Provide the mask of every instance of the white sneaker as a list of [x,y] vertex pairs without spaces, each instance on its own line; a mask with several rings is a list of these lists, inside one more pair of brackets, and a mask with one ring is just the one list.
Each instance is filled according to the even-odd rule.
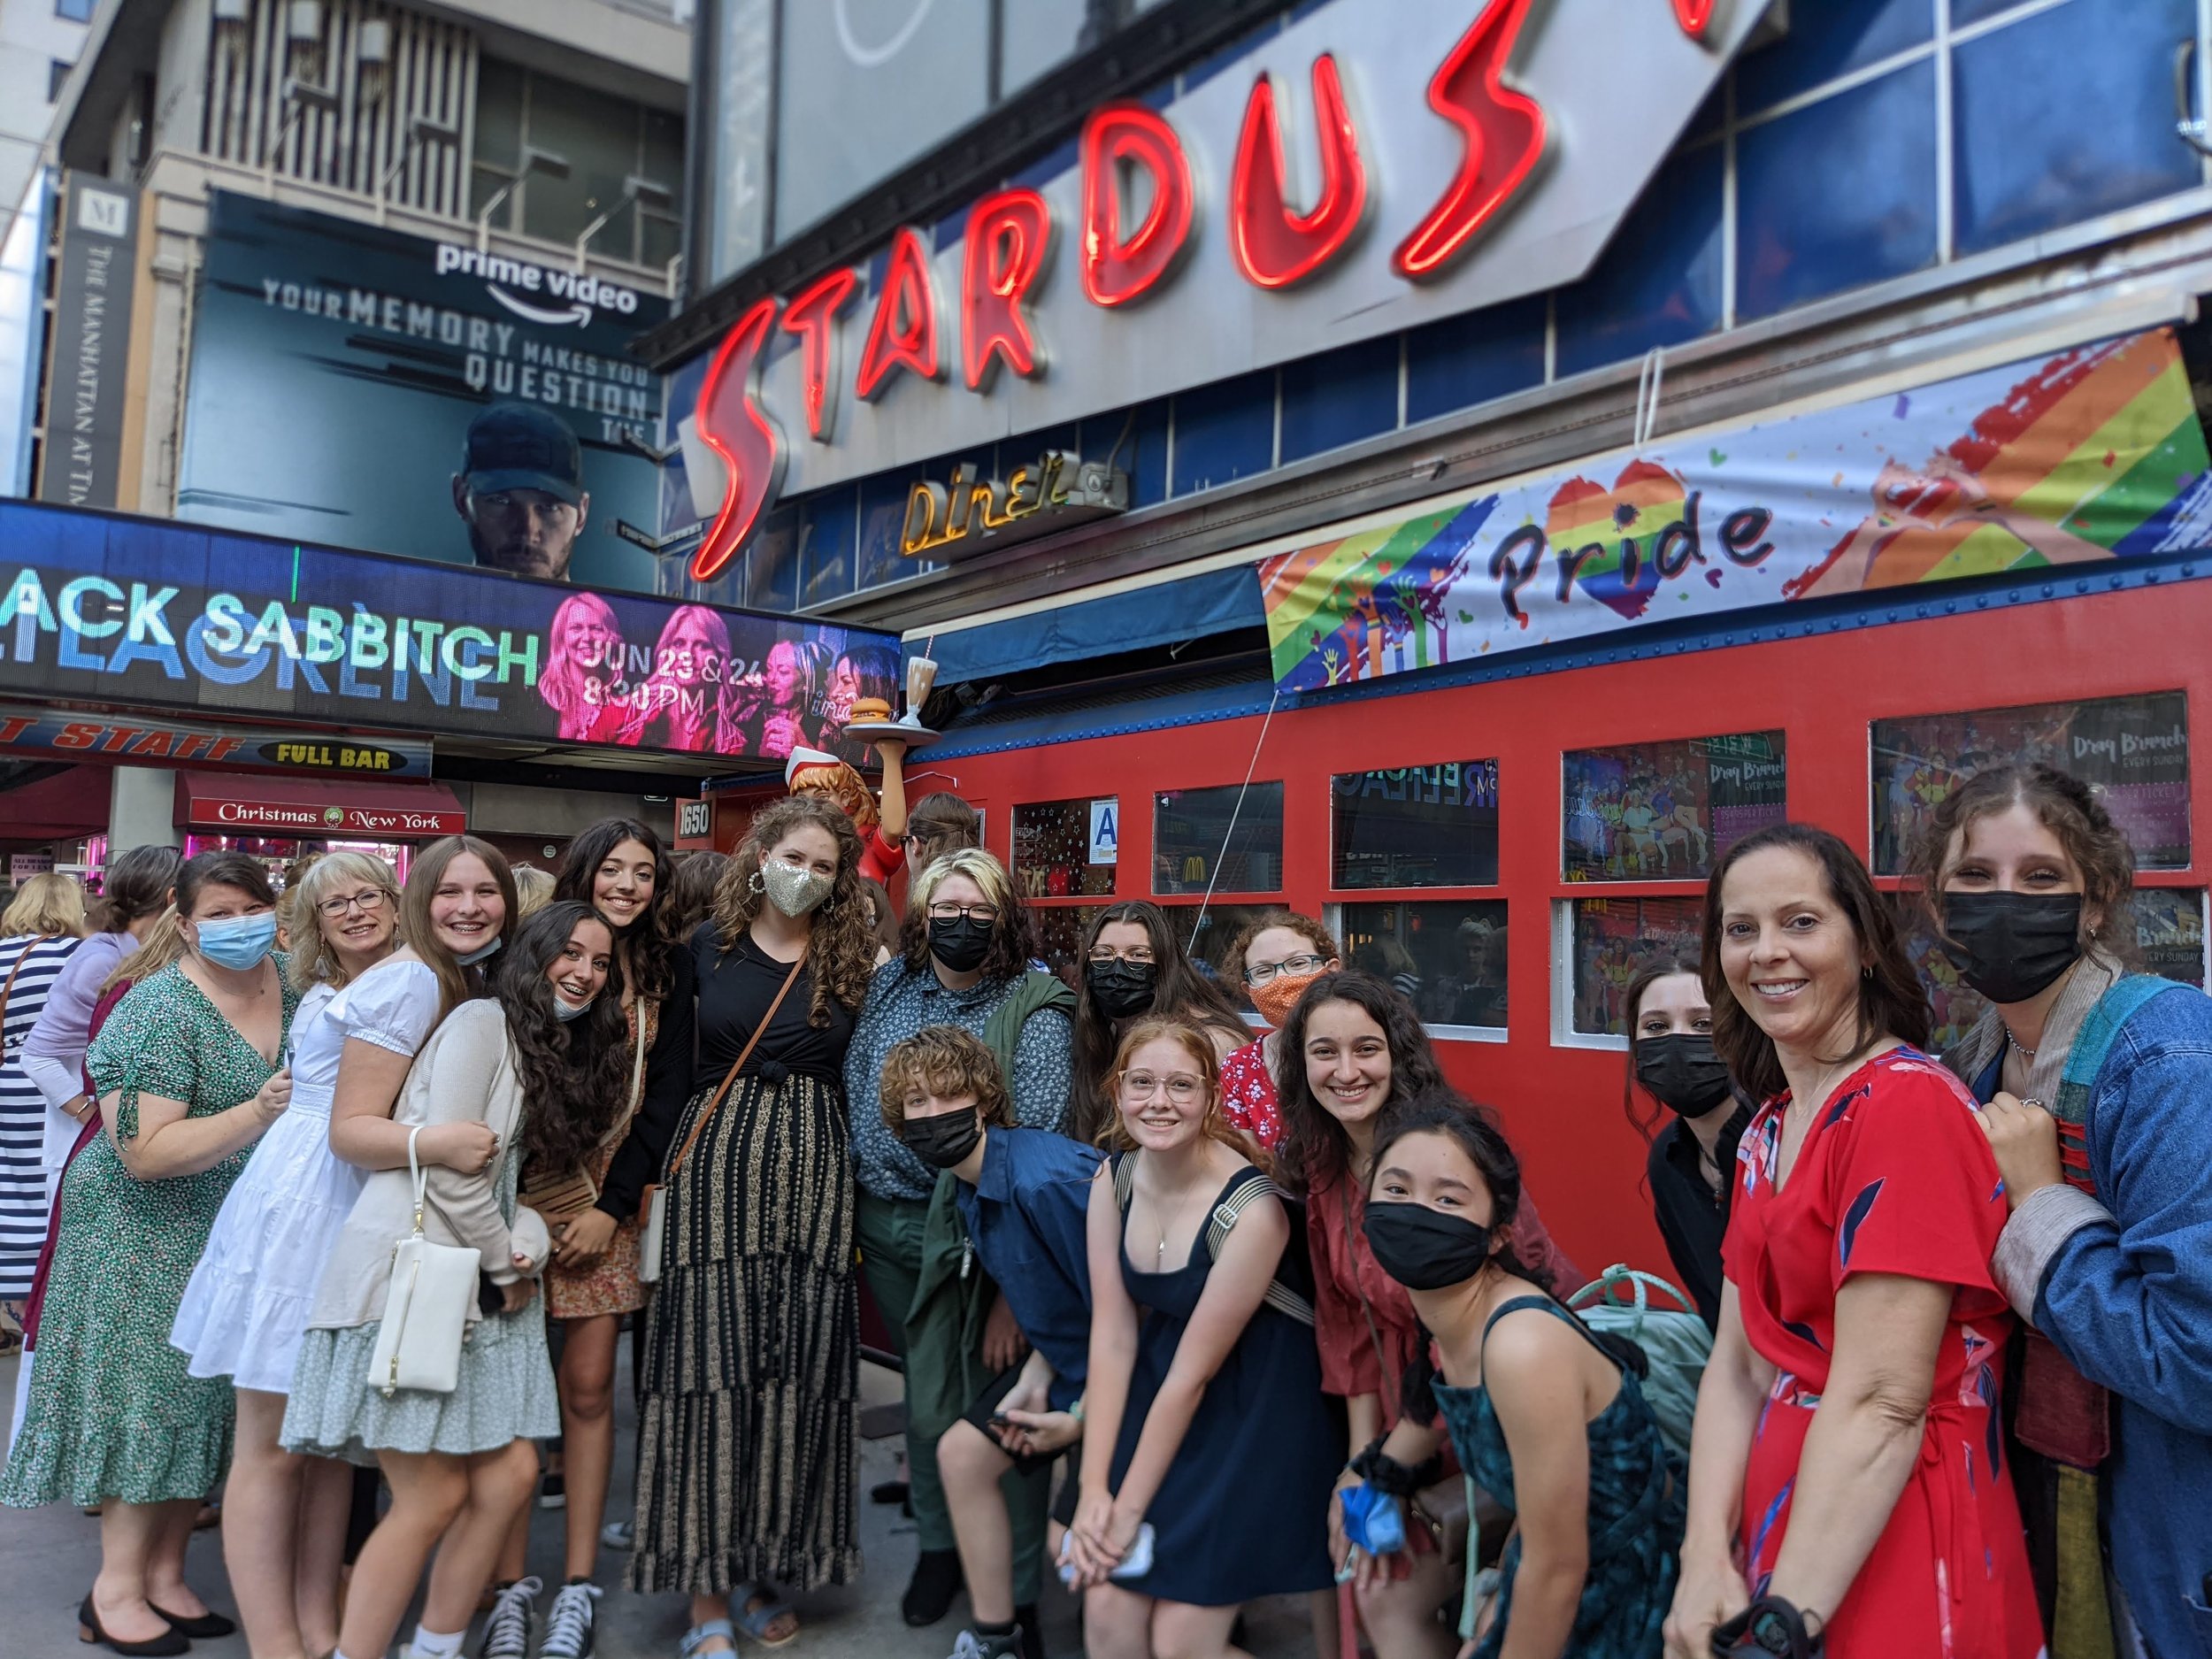
[[479,1651],[481,1659],[528,1659],[531,1629],[538,1598],[543,1588],[542,1580],[534,1576],[526,1577],[498,1592],[486,1623],[483,1643]]
[[540,1659],[588,1659],[594,1650],[595,1604],[603,1591],[599,1586],[586,1583],[565,1585],[557,1591],[549,1610],[545,1637],[540,1649]]

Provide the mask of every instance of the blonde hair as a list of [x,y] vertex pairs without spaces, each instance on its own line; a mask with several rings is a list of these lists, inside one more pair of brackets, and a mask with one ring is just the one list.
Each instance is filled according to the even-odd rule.
[[967,877],[984,893],[987,902],[1003,912],[1017,908],[1017,895],[1007,869],[995,856],[980,848],[970,847],[947,852],[928,864],[910,883],[908,909],[910,915],[924,915],[933,900],[938,888],[949,879],[956,875]]
[[794,795],[814,795],[835,803],[850,818],[857,832],[865,838],[879,825],[879,810],[874,798],[857,772],[844,761],[837,760],[801,766],[792,772],[789,787]]
[[1267,1156],[1232,1125],[1225,1113],[1217,1054],[1212,1041],[1196,1024],[1173,1017],[1148,1016],[1137,1019],[1122,1036],[1106,1083],[1106,1098],[1115,1102],[1098,1140],[1101,1146],[1124,1153],[1141,1149],[1129,1133],[1118,1105],[1118,1091],[1138,1050],[1156,1041],[1171,1041],[1183,1048],[1196,1067],[1209,1099],[1201,1126],[1202,1133],[1231,1148],[1258,1168],[1268,1169]]
[[320,926],[319,906],[338,886],[366,883],[383,894],[396,938],[401,890],[395,872],[382,859],[357,851],[334,851],[321,856],[288,888],[280,902],[290,944],[288,974],[294,989],[303,992],[319,982],[342,988],[349,978]]
[[522,864],[511,867],[518,896],[518,920],[526,920],[553,901],[557,887],[557,879],[550,873],[533,864]]
[[161,912],[134,952],[125,957],[100,987],[102,994],[119,985],[137,982],[177,963],[186,952],[180,914],[173,903]]
[[29,876],[0,916],[0,936],[46,935],[82,938],[87,932],[85,901],[81,886],[73,877],[50,872]]

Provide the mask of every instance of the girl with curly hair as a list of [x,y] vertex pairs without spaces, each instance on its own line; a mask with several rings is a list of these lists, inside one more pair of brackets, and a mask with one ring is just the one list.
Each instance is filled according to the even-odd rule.
[[855,1507],[858,1324],[844,1059],[875,957],[873,918],[860,889],[860,842],[845,814],[823,801],[794,796],[763,810],[724,875],[711,915],[693,937],[699,1055],[692,1094],[661,1171],[667,1220],[658,1290],[649,1305],[640,1417],[635,1544],[626,1586],[642,1593],[685,1591],[691,1598],[687,1655],[734,1652],[733,1618],[760,1640],[780,1645],[798,1626],[772,1585],[806,1589],[851,1580],[860,1567]]

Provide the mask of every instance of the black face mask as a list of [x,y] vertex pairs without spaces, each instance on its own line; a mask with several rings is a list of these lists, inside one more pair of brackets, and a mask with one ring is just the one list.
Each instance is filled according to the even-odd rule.
[[1431,1291],[1465,1282],[1478,1273],[1493,1255],[1492,1229],[1410,1202],[1371,1202],[1365,1211],[1363,1232],[1378,1263],[1391,1279],[1412,1290]]
[[1686,1118],[1699,1117],[1728,1100],[1732,1088],[1725,1064],[1717,1056],[1709,1035],[1696,1033],[1674,1033],[1636,1039],[1636,1078],[1663,1106]]
[[907,1148],[924,1162],[939,1170],[954,1168],[967,1157],[981,1139],[982,1130],[977,1112],[972,1110],[922,1118],[905,1119],[901,1137]]
[[990,950],[993,929],[991,926],[965,916],[931,920],[929,926],[931,954],[941,964],[956,973],[970,972],[979,967]]
[[1087,987],[1099,1011],[1110,1019],[1122,1019],[1145,1011],[1151,1008],[1156,989],[1157,964],[1116,958],[1086,963],[1085,976]]
[[1943,896],[1944,952],[1972,988],[1995,1004],[2014,1004],[2034,997],[2062,975],[2080,956],[2081,894],[2032,895],[2011,892],[1947,893]]

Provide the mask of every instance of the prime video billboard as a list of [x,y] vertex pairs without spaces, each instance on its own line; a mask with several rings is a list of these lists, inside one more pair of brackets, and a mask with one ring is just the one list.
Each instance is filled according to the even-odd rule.
[[194,522],[289,539],[511,571],[595,588],[652,591],[653,558],[618,534],[616,525],[657,526],[657,464],[623,440],[656,441],[662,408],[661,380],[626,353],[626,342],[668,314],[667,301],[572,272],[220,191],[212,196],[208,244],[193,328],[177,516]]

